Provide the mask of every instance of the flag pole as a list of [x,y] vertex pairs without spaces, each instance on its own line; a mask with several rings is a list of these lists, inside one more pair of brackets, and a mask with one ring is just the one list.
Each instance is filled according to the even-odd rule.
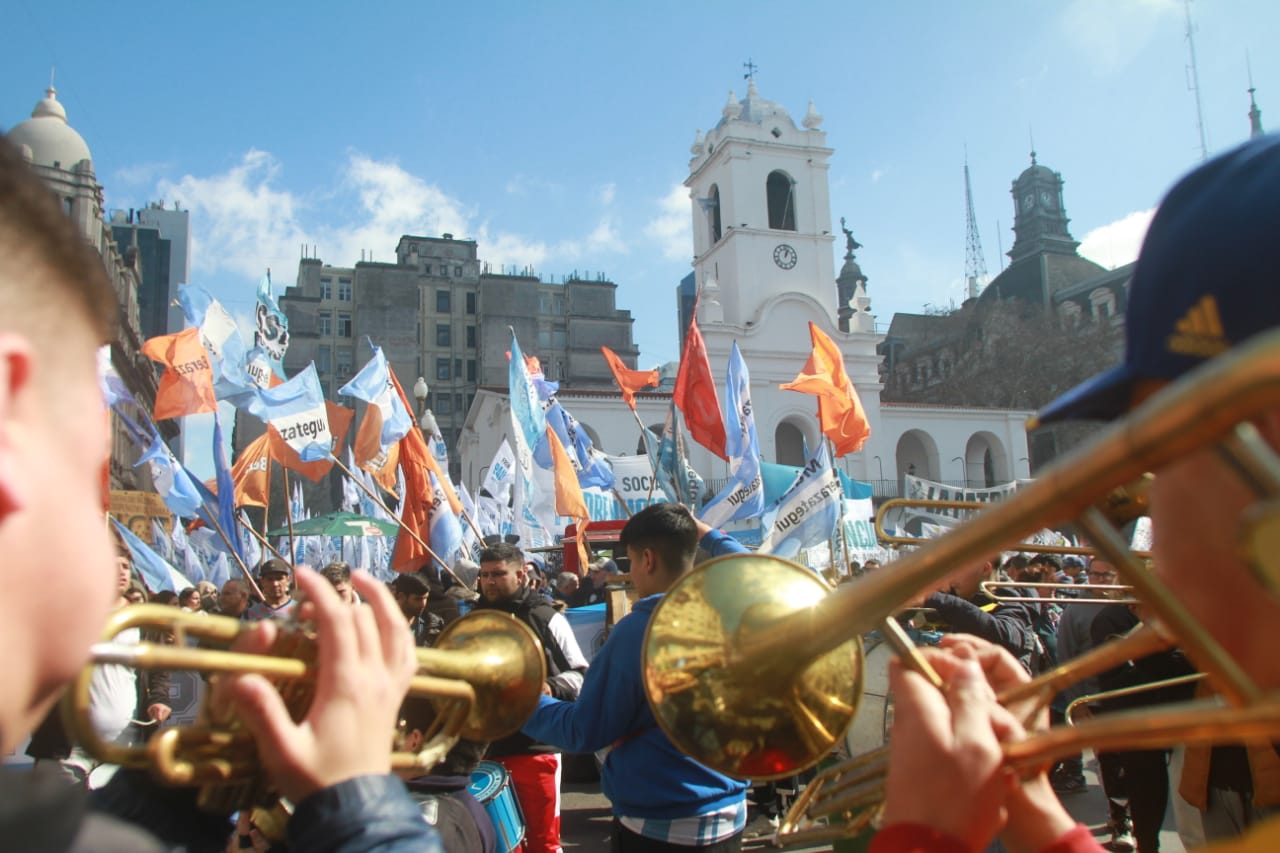
[[416,532],[406,525],[386,506],[384,502],[357,477],[353,475],[349,468],[334,456],[331,453],[329,458],[335,464],[382,509],[391,517],[395,519],[402,532],[408,533],[411,538],[461,586],[465,589],[469,588],[453,571],[429,546]]
[[[844,516],[844,501],[843,484],[840,480],[838,470],[835,465],[835,459],[834,446],[829,437],[824,436],[828,449],[829,461],[833,477],[840,486],[838,494],[838,524],[842,546],[842,552],[844,560],[843,571],[839,573],[843,575],[848,574],[850,561],[850,552]],[[834,547],[832,551],[834,564]]]
[[229,537],[217,519],[216,514],[208,512],[209,507],[205,506],[206,513],[213,527],[218,533],[234,559],[241,569],[252,591],[262,600],[262,593],[251,573],[231,541]]
[[264,535],[260,533],[246,520],[237,516],[238,523],[253,536],[256,540],[267,548],[279,559],[289,562],[269,541]]
[[286,562],[293,566],[296,560],[296,548],[293,524],[291,500],[291,486],[288,471],[288,467],[281,462],[282,469],[287,510],[286,514],[289,539],[290,557]]

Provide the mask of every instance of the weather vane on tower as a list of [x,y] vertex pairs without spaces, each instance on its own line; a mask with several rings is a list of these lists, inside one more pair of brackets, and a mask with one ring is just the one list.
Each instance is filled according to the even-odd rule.
[[754,75],[758,70],[758,66],[754,64],[749,56],[748,62],[743,64],[743,68],[748,69],[744,75],[744,79],[750,80],[754,80]]

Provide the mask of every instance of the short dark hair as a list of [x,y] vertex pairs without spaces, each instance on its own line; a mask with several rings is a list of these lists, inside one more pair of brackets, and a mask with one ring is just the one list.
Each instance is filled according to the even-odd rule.
[[1029,561],[1033,564],[1040,564],[1049,568],[1055,573],[1062,571],[1062,564],[1058,556],[1050,553],[1038,553]]
[[68,308],[87,323],[98,345],[112,339],[119,317],[119,305],[102,260],[63,211],[55,195],[28,165],[19,149],[0,136],[0,279],[12,279],[0,287],[0,328],[20,328],[26,331],[36,346],[55,353],[60,341],[64,341]]
[[324,566],[321,570],[320,574],[333,585],[341,583],[349,582],[351,575],[351,569],[350,564],[344,561],[335,561]]
[[664,568],[670,573],[681,574],[692,567],[698,544],[698,530],[695,520],[687,508],[680,504],[658,503],[644,508],[631,517],[622,530],[619,538],[622,548],[651,549],[657,554]]
[[523,566],[525,559],[522,550],[513,544],[505,542],[498,542],[483,549],[480,553],[478,563],[494,562],[515,563]]
[[402,573],[391,582],[390,586],[394,593],[413,596],[429,594],[430,587],[428,583],[422,576],[415,574]]

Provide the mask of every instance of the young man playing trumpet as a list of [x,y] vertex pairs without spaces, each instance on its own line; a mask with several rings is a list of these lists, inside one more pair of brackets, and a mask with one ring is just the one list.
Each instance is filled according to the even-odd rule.
[[[120,309],[101,262],[15,148],[0,137],[0,553],[4,553],[6,594],[0,601],[0,646],[6,653],[0,692],[0,748],[11,753],[57,701],[67,683],[81,670],[120,592],[104,510],[108,439],[104,404],[96,377],[97,349],[111,338]],[[439,842],[390,771],[390,745],[400,703],[417,668],[412,642],[386,589],[367,574],[352,579],[371,607],[346,606],[318,574],[299,571],[297,581],[318,634],[316,693],[305,719],[294,722],[276,690],[259,675],[225,678],[221,685],[255,739],[261,765],[279,792],[297,805],[288,830],[292,849],[315,851],[440,851]],[[221,850],[231,827],[225,816],[198,813],[191,790],[157,791],[141,771],[121,771],[95,798],[126,822],[92,810],[84,791],[36,773],[0,773],[0,843],[30,850]],[[269,648],[278,626],[265,621],[239,643],[246,652]]]
[[[1123,363],[1051,404],[1040,416],[1040,422],[1077,418],[1112,419],[1142,406],[1168,384],[1263,333],[1280,327],[1280,138],[1264,136],[1211,161],[1181,180],[1163,201],[1149,228],[1132,280],[1126,324],[1127,348]],[[1101,849],[1058,805],[1043,773],[1023,782],[1004,767],[1004,743],[1022,737],[1021,727],[995,700],[995,691],[1023,676],[1001,650],[969,641],[955,641],[940,650],[922,650],[944,680],[945,690],[935,690],[918,674],[898,668],[891,675],[897,699],[883,828],[873,844],[873,851],[963,851],[980,849],[999,833],[1010,851],[1080,851]],[[1202,445],[1181,450],[1173,462],[1158,470],[1149,493],[1155,573],[1263,694],[1280,688],[1280,655],[1259,634],[1280,622],[1274,552],[1250,535],[1268,527],[1261,500],[1277,497],[1267,479],[1249,475],[1221,446]],[[1255,826],[1246,838],[1214,848],[1220,851],[1280,850],[1280,821],[1273,819]],[[1260,439],[1273,455],[1280,446],[1280,406],[1272,405],[1251,417]]]

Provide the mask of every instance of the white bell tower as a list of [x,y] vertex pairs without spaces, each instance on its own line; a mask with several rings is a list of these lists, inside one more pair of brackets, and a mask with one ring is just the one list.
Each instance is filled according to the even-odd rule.
[[759,322],[764,303],[784,293],[804,292],[826,306],[834,301],[833,237],[828,189],[828,159],[833,151],[826,147],[821,117],[810,103],[802,128],[798,129],[784,108],[759,96],[754,80],[749,80],[747,96],[739,102],[731,91],[720,122],[704,137],[700,131],[693,146],[688,185],[693,199],[695,267],[699,289],[715,280],[724,323],[748,327]]
[[[814,397],[777,388],[799,374],[811,351],[808,323],[812,322],[841,347],[847,372],[858,391],[872,427],[872,449],[880,422],[878,337],[865,289],[853,288],[841,306],[834,265],[834,240],[829,195],[829,149],[821,118],[811,102],[799,128],[784,108],[759,96],[754,78],[750,76],[746,97],[738,101],[732,91],[713,130],[696,136],[686,186],[690,189],[698,301],[697,318],[714,374],[722,378],[733,341],[737,341],[750,372],[757,432],[764,461],[793,465],[803,464],[802,446],[816,447],[820,438]],[[875,449],[847,456],[840,464],[847,473],[867,480],[866,459],[883,451]],[[690,455],[696,469],[721,477],[720,461],[700,448]]]

